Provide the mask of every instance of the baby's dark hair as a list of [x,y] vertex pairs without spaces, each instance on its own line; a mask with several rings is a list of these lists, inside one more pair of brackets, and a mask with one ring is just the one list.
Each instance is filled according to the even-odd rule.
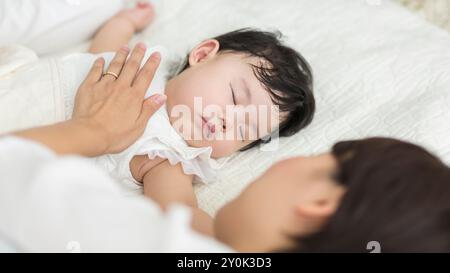
[[[311,123],[315,110],[315,100],[313,94],[313,77],[311,68],[307,61],[295,50],[285,45],[281,42],[282,34],[279,32],[268,32],[248,28],[244,28],[212,38],[218,41],[220,45],[219,52],[223,52],[227,51],[248,54],[249,56],[262,58],[263,62],[259,65],[253,65],[254,74],[268,91],[274,104],[278,106],[280,111],[280,115],[284,115],[285,117],[278,127],[278,135],[282,137],[292,136]],[[271,140],[269,139],[258,139],[240,150],[244,151]],[[181,72],[190,67],[187,61]]]

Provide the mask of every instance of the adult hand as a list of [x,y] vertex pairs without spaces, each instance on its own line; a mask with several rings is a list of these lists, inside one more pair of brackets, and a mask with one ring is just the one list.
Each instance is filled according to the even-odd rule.
[[154,76],[160,61],[160,53],[154,53],[140,70],[140,68],[146,49],[143,44],[137,44],[128,60],[129,51],[128,47],[124,47],[117,52],[108,69],[107,74],[103,75],[105,61],[101,58],[96,61],[84,82],[79,89],[75,101],[73,120],[83,122],[98,134],[106,144],[104,153],[115,153],[120,152],[135,142],[143,133],[150,117],[164,104],[166,99],[165,95],[157,94],[144,101],[145,94]]
[[58,154],[74,154],[86,156],[96,156],[121,152],[135,142],[143,133],[150,117],[164,104],[166,99],[165,95],[155,95],[146,100],[143,98],[153,78],[160,61],[160,54],[154,53],[140,70],[140,66],[145,53],[145,45],[139,44],[133,51],[128,61],[129,51],[127,47],[122,48],[116,55],[110,65],[107,74],[103,75],[104,60],[100,58],[96,61],[86,79],[79,89],[76,97],[73,118],[67,121],[47,126],[34,128],[14,133],[14,135],[28,139],[43,144]]

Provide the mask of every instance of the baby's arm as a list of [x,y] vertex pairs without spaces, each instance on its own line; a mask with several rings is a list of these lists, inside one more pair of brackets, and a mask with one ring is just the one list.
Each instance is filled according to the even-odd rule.
[[134,178],[138,181],[143,182],[144,188],[144,194],[156,202],[165,210],[170,205],[174,203],[181,203],[191,207],[193,212],[192,227],[199,232],[212,236],[213,234],[213,222],[212,218],[199,208],[197,202],[192,185],[193,175],[185,175],[180,164],[173,166],[167,160],[158,158],[151,160],[146,156],[135,156],[129,165]]
[[180,164],[173,166],[165,159],[157,158],[151,161],[147,156],[135,156],[129,165],[134,178],[138,181],[143,182],[144,188],[144,194],[152,199],[165,209],[171,204],[175,202],[181,203],[191,207],[197,207],[197,203],[192,186],[193,177],[189,175],[185,175]]
[[148,3],[143,4],[139,3],[136,8],[122,11],[104,24],[95,35],[90,48],[88,51],[95,54],[105,52],[111,52],[119,50],[124,45],[128,44],[134,33],[141,30],[152,22],[154,15],[154,10],[152,5]]

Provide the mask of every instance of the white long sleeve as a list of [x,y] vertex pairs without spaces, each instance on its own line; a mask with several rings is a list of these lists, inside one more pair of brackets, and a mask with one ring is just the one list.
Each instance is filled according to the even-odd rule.
[[121,195],[117,185],[110,177],[83,158],[75,157],[58,157],[45,147],[23,139],[3,136],[0,140],[0,234],[6,235],[8,240],[17,244],[20,251],[43,252],[68,252],[72,251],[91,252],[216,252],[230,251],[229,249],[210,239],[193,232],[190,228],[190,210],[181,206],[173,206],[166,215],[149,199],[142,197],[126,197]]

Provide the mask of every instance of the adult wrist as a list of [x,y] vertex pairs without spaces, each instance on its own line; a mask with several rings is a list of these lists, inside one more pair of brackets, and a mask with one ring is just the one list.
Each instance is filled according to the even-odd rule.
[[92,119],[82,118],[78,119],[71,120],[75,124],[80,135],[80,141],[86,142],[89,147],[89,156],[98,156],[110,153],[109,152],[109,148],[111,147],[111,141],[107,131],[102,124]]

